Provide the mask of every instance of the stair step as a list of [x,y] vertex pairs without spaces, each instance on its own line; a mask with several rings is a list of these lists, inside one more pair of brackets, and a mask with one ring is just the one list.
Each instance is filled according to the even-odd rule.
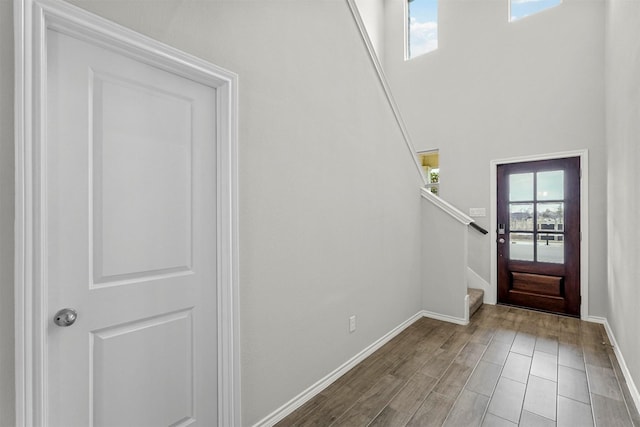
[[469,302],[469,318],[479,309],[483,302],[484,291],[481,289],[472,288],[468,288]]

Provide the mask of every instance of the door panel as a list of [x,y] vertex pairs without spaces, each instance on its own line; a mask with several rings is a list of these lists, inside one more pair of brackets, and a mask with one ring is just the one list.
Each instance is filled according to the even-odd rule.
[[[94,263],[94,282],[102,283],[133,277],[143,277],[170,271],[189,271],[191,263],[191,234],[192,203],[190,194],[192,169],[191,112],[192,102],[180,95],[171,94],[142,82],[129,81],[113,76],[99,74],[94,71],[90,75],[89,85],[93,87],[92,100],[93,141]],[[168,244],[156,245],[149,250],[148,243],[154,241],[162,241]],[[121,210],[124,204],[126,213]]]
[[45,217],[46,285],[49,320],[59,308],[72,307],[79,313],[75,325],[60,328],[51,321],[47,324],[47,418],[50,426],[122,426],[217,425],[217,395],[216,204],[216,96],[215,89],[94,44],[49,29],[47,36],[47,96],[46,149],[42,152]]
[[575,158],[560,159],[502,165],[498,166],[498,236],[498,302],[576,316],[580,314],[580,258],[580,158]]
[[[193,318],[193,310],[182,311],[91,332],[90,338],[92,342],[91,353],[92,365],[90,371],[94,394],[93,399],[93,418],[95,426],[144,425],[168,425],[168,419],[183,422],[190,420],[194,413]],[[163,392],[163,405],[156,405],[158,390]]]

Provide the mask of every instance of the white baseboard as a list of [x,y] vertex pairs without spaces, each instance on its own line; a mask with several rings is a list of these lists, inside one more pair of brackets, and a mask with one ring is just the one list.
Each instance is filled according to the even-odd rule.
[[[426,317],[447,322],[462,325],[466,325],[470,322],[463,318],[459,318],[451,316],[441,314],[428,311],[422,311],[421,313],[423,317]],[[468,303],[467,306],[468,308]]]
[[613,347],[614,352],[618,361],[628,387],[630,393],[637,410],[640,411],[640,393],[635,383],[634,382],[625,360],[620,350],[614,334],[606,318],[594,316],[589,316],[586,320],[591,322],[603,324],[604,328]]
[[[396,336],[416,321],[422,317],[426,317],[456,324],[465,325],[470,322],[462,318],[444,315],[423,310],[419,312],[406,321],[366,348],[332,372],[255,424],[254,427],[272,427],[318,394],[343,375]],[[640,409],[640,394],[632,378],[614,335],[605,317],[589,316],[586,320],[591,322],[603,324],[610,340],[636,407]]]
[[606,325],[608,322],[606,318],[597,316],[587,316],[584,320],[589,322],[603,324],[601,325]]
[[[423,312],[419,312],[406,321],[401,324],[353,357],[335,370],[308,388],[288,402],[255,424],[254,427],[269,427],[273,426],[314,397],[339,378],[362,361],[396,336],[416,321],[425,316]],[[451,321],[446,319],[439,319],[440,320]]]

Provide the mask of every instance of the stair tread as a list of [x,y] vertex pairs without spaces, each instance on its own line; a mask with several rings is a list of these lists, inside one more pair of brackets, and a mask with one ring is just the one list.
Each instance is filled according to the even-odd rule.
[[468,288],[468,293],[470,300],[482,299],[484,294],[484,291],[480,289],[470,288]]
[[469,302],[469,315],[472,316],[479,308],[483,302],[484,291],[481,289],[472,288],[468,288]]

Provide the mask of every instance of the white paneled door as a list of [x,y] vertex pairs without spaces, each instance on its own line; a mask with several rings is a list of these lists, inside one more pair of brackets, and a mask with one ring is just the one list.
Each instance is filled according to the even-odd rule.
[[[33,85],[34,100],[33,133],[25,132],[24,153],[33,153],[26,157],[17,191],[25,193],[25,206],[32,205],[34,214],[25,213],[21,220],[27,231],[23,237],[25,255],[18,256],[26,269],[17,286],[26,310],[17,304],[24,323],[18,322],[18,417],[20,424],[74,427],[212,426],[233,421],[233,406],[219,407],[233,401],[232,376],[219,361],[233,354],[233,348],[224,348],[234,330],[218,328],[229,316],[229,293],[234,291],[221,278],[230,276],[231,232],[220,224],[229,224],[229,211],[220,200],[233,195],[219,185],[229,174],[230,117],[225,102],[231,99],[227,80],[206,84],[210,75],[203,65],[190,76],[184,63],[157,54],[164,48],[159,43],[150,55],[125,38],[98,31],[105,21],[62,4],[60,17],[35,30],[35,53],[37,70]],[[78,30],[78,20],[65,21],[69,12],[88,19],[90,29]],[[25,102],[25,116],[29,116],[29,102]],[[44,6],[61,4],[43,0]]]
[[187,424],[196,418],[203,427],[215,424],[217,417],[217,382],[215,202],[215,89],[211,88],[83,40],[49,29],[47,51],[47,145],[44,157],[47,177],[45,190],[48,300],[51,319],[57,310],[69,307],[77,311],[77,321],[68,327],[48,322],[48,403],[50,426],[160,426]]

